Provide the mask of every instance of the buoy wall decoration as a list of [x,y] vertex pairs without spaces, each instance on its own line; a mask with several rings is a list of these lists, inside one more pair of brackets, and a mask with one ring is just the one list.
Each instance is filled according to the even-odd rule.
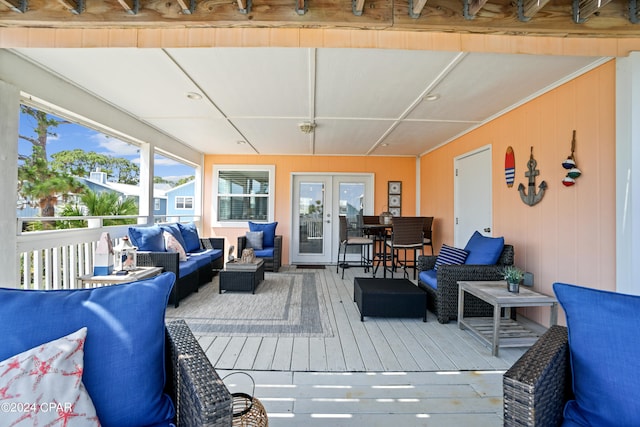
[[577,167],[575,160],[575,156],[576,134],[576,130],[573,130],[573,135],[571,145],[571,154],[562,163],[562,167],[568,170],[567,174],[563,180],[562,179],[562,184],[567,187],[575,185],[575,179],[581,176],[581,171]]
[[511,146],[509,146],[506,151],[505,158],[505,176],[507,187],[511,188],[513,186],[515,175],[515,159],[514,152]]

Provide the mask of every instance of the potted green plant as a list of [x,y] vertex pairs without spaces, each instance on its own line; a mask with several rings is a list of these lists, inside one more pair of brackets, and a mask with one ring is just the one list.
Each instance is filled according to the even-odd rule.
[[504,280],[506,280],[508,284],[508,292],[519,293],[519,284],[522,280],[524,276],[524,272],[516,266],[505,266],[501,272],[503,276]]

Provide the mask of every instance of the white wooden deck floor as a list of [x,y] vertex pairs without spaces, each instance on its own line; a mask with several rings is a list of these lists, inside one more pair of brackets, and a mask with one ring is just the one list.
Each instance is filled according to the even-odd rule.
[[[199,342],[221,376],[237,370],[249,373],[256,381],[255,395],[262,401],[269,415],[269,426],[388,426],[397,423],[408,426],[502,426],[502,375],[526,349],[502,348],[499,357],[492,357],[488,349],[466,331],[459,330],[455,321],[442,326],[431,312],[426,323],[419,319],[388,319],[368,317],[361,323],[358,310],[353,301],[353,277],[365,275],[360,267],[346,270],[344,281],[335,271],[335,265],[324,270],[317,270],[329,299],[329,310],[334,336],[321,338],[273,337],[198,337]],[[250,384],[244,376],[236,375],[225,381],[232,389],[237,381],[243,391],[250,392]],[[283,267],[283,271],[296,267]]]

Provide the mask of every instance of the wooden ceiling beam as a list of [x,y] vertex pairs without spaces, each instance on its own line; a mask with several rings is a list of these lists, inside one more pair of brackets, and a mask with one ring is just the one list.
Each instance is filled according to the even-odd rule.
[[586,22],[588,18],[598,12],[604,6],[611,2],[611,0],[573,0],[573,4],[572,8],[573,12],[573,19],[575,23],[581,24]]
[[4,0],[0,0],[0,4],[2,4],[11,9],[12,11],[20,13],[25,13],[27,9],[27,0],[19,0],[15,1]]
[[484,6],[487,2],[487,0],[464,0],[463,9],[463,15],[465,19],[474,19],[478,13]]
[[[140,9],[135,19],[123,12],[124,7],[117,0],[101,1],[95,0],[87,1],[82,14],[69,17],[68,7],[77,7],[77,3],[68,1],[64,8],[59,1],[43,0],[28,0],[28,10],[24,13],[17,13],[5,5],[7,1],[14,6],[20,0],[4,0],[0,5],[0,28],[121,29],[205,28],[233,28],[238,26],[261,28],[334,28],[392,30],[427,32],[470,33],[497,35],[514,35],[597,38],[602,37],[637,38],[639,27],[632,21],[638,17],[638,10],[630,13],[640,0],[615,0],[602,7],[583,24],[577,25],[573,22],[572,0],[553,0],[544,5],[544,9],[535,13],[538,6],[535,0],[523,0],[523,12],[526,17],[536,15],[527,22],[518,20],[517,0],[489,0],[477,13],[473,19],[465,19],[460,0],[427,0],[424,6],[417,0],[366,0],[355,7],[367,12],[354,17],[353,8],[343,0],[319,0],[306,10],[305,0],[297,0],[296,6],[289,0],[253,0],[249,11],[249,0],[216,0],[197,2],[196,12],[189,15],[183,13],[177,1],[159,0],[140,0]],[[292,10],[292,6],[305,12],[304,16],[298,16]],[[238,13],[244,4],[248,10],[247,14]],[[421,13],[418,18],[411,17],[411,11]],[[127,0],[127,5],[133,6],[132,0]],[[190,6],[189,0],[183,0],[186,6]],[[540,6],[547,0],[540,0]]]
[[361,16],[363,13],[365,2],[365,0],[352,0],[352,10],[353,14],[357,16]]
[[412,18],[416,18],[416,19],[420,17],[423,10],[427,3],[427,0],[409,0],[409,14]]
[[117,0],[118,2],[128,14],[137,14],[139,10],[139,0]]
[[517,4],[518,12],[518,19],[522,22],[528,22],[539,11],[548,4],[550,0],[518,0]]
[[194,13],[195,12],[196,4],[196,0],[189,0],[189,4],[184,0],[177,0],[182,10],[182,13],[186,15],[190,15]]
[[84,10],[85,6],[84,4],[84,0],[57,0],[57,1],[73,14],[77,15],[81,14]]

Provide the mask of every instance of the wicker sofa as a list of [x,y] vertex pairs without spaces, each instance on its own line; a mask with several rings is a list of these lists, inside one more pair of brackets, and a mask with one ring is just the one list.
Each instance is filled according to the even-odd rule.
[[539,426],[549,427],[561,425],[563,417],[563,409],[566,402],[572,397],[571,384],[571,369],[569,361],[569,348],[567,331],[566,327],[554,325],[503,375],[504,409],[504,426]]
[[[456,265],[440,265],[437,271],[437,289],[433,288],[420,280],[418,282],[419,287],[427,292],[428,309],[436,314],[439,323],[447,323],[451,320],[457,319],[458,309],[458,281],[483,281],[502,280],[503,276],[501,272],[502,268],[507,265],[514,265],[514,249],[512,245],[505,244],[499,259],[495,265],[472,265],[468,264]],[[493,307],[474,296],[470,295],[465,298],[465,317],[493,316]],[[432,270],[435,265],[437,256],[418,256],[418,271]]]
[[213,427],[232,426],[232,396],[211,364],[188,327],[183,320],[166,323],[166,362],[167,382],[166,391],[172,399],[176,408],[176,427],[202,426]]
[[[180,266],[184,263],[179,260],[179,254],[176,252],[161,252],[139,251],[137,254],[137,265],[142,266],[148,266],[163,267],[164,271],[173,272],[177,278],[176,283],[170,295],[169,303],[174,305],[177,309],[181,300],[193,292],[197,292],[200,285],[210,282],[213,277],[214,271],[223,269],[224,257],[221,255],[211,263],[202,266],[194,271],[185,274],[181,270]],[[202,249],[218,249],[222,254],[224,250],[224,238],[201,238],[200,240]]]

